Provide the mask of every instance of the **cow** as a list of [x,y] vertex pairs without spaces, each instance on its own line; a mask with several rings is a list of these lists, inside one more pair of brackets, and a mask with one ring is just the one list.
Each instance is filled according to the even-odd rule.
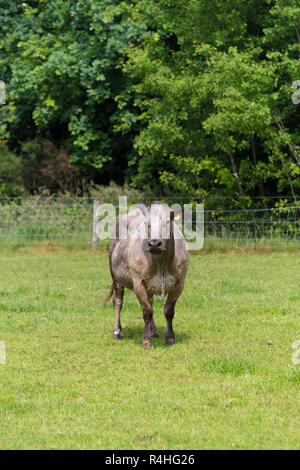
[[[148,207],[144,201],[139,206],[127,214],[120,216],[115,229],[115,237],[111,239],[109,249],[109,262],[112,279],[112,287],[103,305],[107,303],[112,296],[115,310],[114,339],[118,340],[123,337],[120,319],[120,314],[123,302],[124,288],[134,291],[141,306],[144,322],[144,331],[142,341],[142,348],[151,349],[151,337],[159,337],[153,318],[153,294],[163,298],[167,296],[164,308],[164,314],[166,321],[166,332],[165,341],[167,346],[175,344],[175,338],[172,323],[175,311],[175,305],[183,289],[189,262],[189,255],[184,237],[174,221],[174,213],[167,204],[159,201],[153,201]],[[127,229],[127,237],[119,236],[123,229]]]

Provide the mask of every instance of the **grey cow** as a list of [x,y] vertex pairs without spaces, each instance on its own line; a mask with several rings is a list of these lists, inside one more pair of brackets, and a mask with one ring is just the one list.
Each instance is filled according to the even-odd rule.
[[[120,314],[123,301],[124,287],[134,291],[138,299],[142,309],[144,321],[144,332],[141,346],[146,349],[151,348],[151,337],[157,337],[158,335],[153,318],[153,311],[152,307],[153,295],[167,296],[164,308],[164,313],[166,320],[166,344],[171,345],[175,343],[175,339],[172,324],[176,302],[183,289],[189,261],[189,256],[184,238],[174,221],[174,214],[165,203],[158,201],[152,203],[148,208],[143,201],[140,207],[120,217],[116,227],[116,236],[110,241],[109,254],[110,269],[113,282],[110,293],[104,302],[104,306],[113,294],[115,313],[114,339],[122,339],[122,329],[120,321]],[[127,232],[127,236],[119,235]]]

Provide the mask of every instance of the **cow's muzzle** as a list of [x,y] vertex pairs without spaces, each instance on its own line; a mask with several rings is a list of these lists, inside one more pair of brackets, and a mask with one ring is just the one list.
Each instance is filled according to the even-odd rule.
[[148,241],[148,251],[154,254],[156,253],[160,253],[163,251],[165,251],[165,249],[164,245],[161,240],[157,239],[152,239]]

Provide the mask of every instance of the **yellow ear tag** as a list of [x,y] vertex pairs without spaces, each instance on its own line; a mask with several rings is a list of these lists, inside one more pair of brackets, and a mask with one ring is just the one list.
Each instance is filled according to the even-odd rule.
[[174,218],[174,220],[180,220],[180,214],[177,214]]

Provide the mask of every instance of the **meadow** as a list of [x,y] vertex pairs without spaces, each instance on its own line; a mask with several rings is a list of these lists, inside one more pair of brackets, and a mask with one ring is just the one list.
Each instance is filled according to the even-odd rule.
[[292,363],[292,343],[300,338],[300,259],[298,251],[247,252],[208,250],[192,256],[184,291],[178,302],[174,322],[176,345],[168,348],[164,343],[165,321],[162,313],[163,303],[156,298],[154,304],[155,320],[161,337],[153,340],[153,349],[147,352],[141,348],[143,325],[142,314],[134,294],[126,291],[122,316],[124,340],[113,341],[114,313],[112,303],[100,307],[111,285],[106,251],[72,250],[49,244],[41,244],[36,246],[0,251],[0,340],[6,344],[6,364],[0,364],[0,449],[299,449],[300,366]]

